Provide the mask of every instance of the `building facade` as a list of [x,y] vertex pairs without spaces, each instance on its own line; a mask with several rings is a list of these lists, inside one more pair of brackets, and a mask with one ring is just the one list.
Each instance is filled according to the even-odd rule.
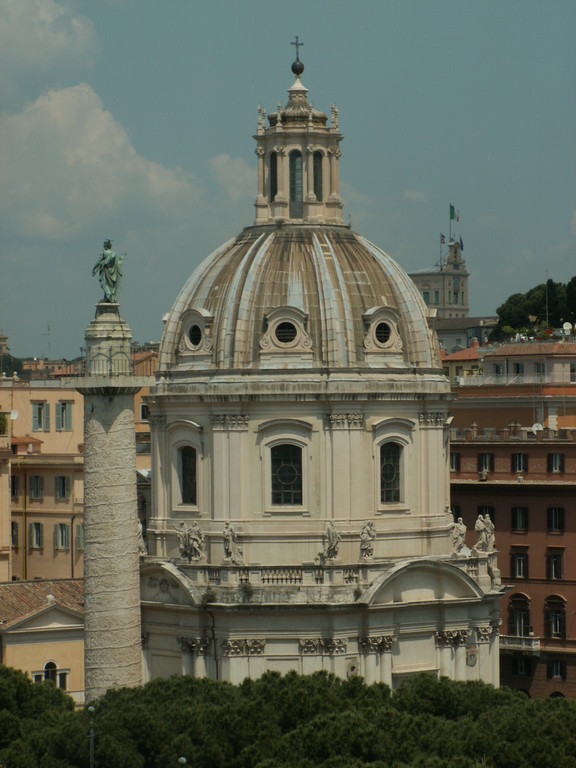
[[463,680],[481,679],[498,685],[499,570],[493,551],[455,549],[449,505],[449,384],[443,373],[429,311],[410,278],[388,255],[343,224],[339,184],[340,132],[336,107],[329,118],[309,105],[298,59],[287,104],[268,116],[259,109],[256,135],[258,166],[255,223],[207,258],[184,286],[169,315],[160,349],[158,379],[147,400],[152,438],[152,505],[148,531],[149,554],[141,562],[142,618],[145,679],[184,673],[238,682],[268,670],[310,672],[325,669],[341,676],[358,675],[395,686],[406,676],[422,670]]
[[469,313],[468,280],[469,275],[462,255],[461,244],[453,239],[448,246],[448,254],[446,258],[441,258],[438,265],[430,269],[424,269],[411,272],[410,276],[421,293],[426,305],[435,310],[437,318],[467,318]]
[[451,446],[451,498],[454,517],[462,516],[472,541],[478,515],[489,515],[496,527],[496,544],[503,581],[509,589],[502,603],[501,650],[501,682],[535,697],[576,696],[576,626],[574,622],[576,599],[576,572],[570,554],[575,543],[576,529],[572,513],[576,475],[576,383],[570,374],[576,360],[576,344],[530,343],[507,344],[484,356],[484,374],[462,378],[455,390],[460,396],[453,406],[454,419]]

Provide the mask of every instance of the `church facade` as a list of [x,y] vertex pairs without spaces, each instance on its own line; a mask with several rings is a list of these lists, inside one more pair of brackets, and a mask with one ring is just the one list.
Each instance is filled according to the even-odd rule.
[[336,107],[329,118],[309,104],[298,58],[287,104],[267,116],[260,108],[255,138],[258,161],[255,223],[209,256],[184,285],[168,317],[160,350],[157,380],[147,400],[152,438],[152,509],[147,532],[149,552],[140,561],[144,680],[179,673],[238,682],[270,670],[310,673],[320,669],[395,686],[407,675],[423,671],[462,680],[480,679],[497,685],[500,580],[495,551],[484,542],[471,549],[456,541],[449,505],[449,466],[450,386],[441,369],[437,340],[429,324],[429,311],[411,279],[390,256],[343,224],[339,184],[340,132]]

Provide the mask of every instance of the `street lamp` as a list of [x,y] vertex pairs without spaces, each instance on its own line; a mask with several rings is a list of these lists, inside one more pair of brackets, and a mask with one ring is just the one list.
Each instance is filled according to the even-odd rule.
[[181,765],[186,765],[187,763],[187,759],[183,756],[178,759],[178,763]]
[[90,763],[89,761],[90,768],[95,768],[94,749],[94,716],[95,708],[89,705],[88,710],[90,716],[89,725],[89,733],[90,755]]

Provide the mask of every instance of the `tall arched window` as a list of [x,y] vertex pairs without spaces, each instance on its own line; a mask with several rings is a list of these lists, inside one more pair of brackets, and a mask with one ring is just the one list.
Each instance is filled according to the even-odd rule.
[[401,489],[401,482],[400,461],[402,448],[399,444],[392,442],[386,442],[381,445],[380,450],[380,477],[381,499],[381,503],[392,503],[400,501]]
[[301,153],[297,150],[290,151],[289,160],[290,184],[290,218],[303,218],[303,196],[302,173],[302,158]]
[[180,472],[181,500],[183,504],[197,505],[197,452],[192,446],[184,446],[180,451]]
[[566,635],[566,605],[564,600],[558,596],[552,596],[546,599],[545,608],[545,634],[547,638],[558,639],[565,639]]
[[323,197],[322,163],[323,157],[321,151],[315,151],[313,157],[314,190],[315,197],[317,201],[322,201]]
[[276,152],[272,152],[270,156],[270,197],[269,195],[270,202],[274,202],[278,189],[278,182],[277,169],[278,157]]
[[285,443],[271,447],[271,477],[272,505],[302,505],[302,448],[293,444]]
[[57,680],[57,665],[53,662],[47,662],[44,667],[44,676],[45,680],[50,681],[56,684]]
[[530,617],[530,607],[529,600],[523,595],[515,595],[510,598],[508,610],[508,634],[517,637],[528,636],[531,630]]

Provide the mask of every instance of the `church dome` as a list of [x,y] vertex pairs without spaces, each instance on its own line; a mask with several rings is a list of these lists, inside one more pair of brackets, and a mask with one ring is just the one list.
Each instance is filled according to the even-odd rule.
[[399,373],[440,368],[435,338],[428,325],[427,309],[416,287],[401,267],[383,251],[345,226],[325,225],[288,224],[252,226],[209,256],[187,281],[169,315],[160,352],[160,370],[176,376],[202,370],[297,369],[385,369]]
[[268,116],[259,107],[256,136],[258,164],[255,224],[208,256],[185,284],[168,317],[160,350],[159,373],[170,379],[187,380],[260,371],[319,371],[332,377],[345,371],[371,372],[374,379],[385,373],[388,380],[397,377],[401,389],[410,378],[412,389],[419,373],[433,378],[442,390],[439,351],[435,335],[429,327],[429,312],[412,280],[392,258],[343,223],[339,184],[340,134],[337,107],[331,107],[331,119],[308,104],[307,91],[300,79],[304,66],[298,61],[287,104]]

